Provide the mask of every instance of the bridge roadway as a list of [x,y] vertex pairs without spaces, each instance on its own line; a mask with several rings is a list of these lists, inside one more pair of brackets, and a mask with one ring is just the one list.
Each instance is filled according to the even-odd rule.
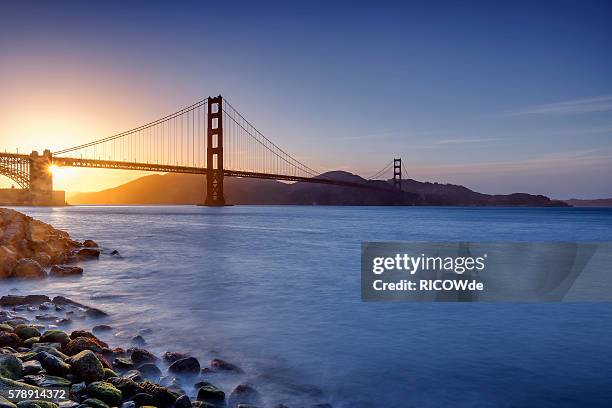
[[[167,172],[193,174],[201,174],[206,175],[209,170],[205,168],[184,166],[165,165],[150,163],[145,163],[103,160],[62,157],[53,156],[52,160],[52,164],[58,166],[64,166],[90,168],[98,168],[149,171],[154,172]],[[330,179],[323,178],[319,176],[315,177],[306,177],[276,174],[241,171],[237,170],[223,169],[224,176],[280,180],[285,181],[303,182],[351,187],[371,189],[387,191],[392,191],[392,186],[376,186],[366,181],[362,183]]]

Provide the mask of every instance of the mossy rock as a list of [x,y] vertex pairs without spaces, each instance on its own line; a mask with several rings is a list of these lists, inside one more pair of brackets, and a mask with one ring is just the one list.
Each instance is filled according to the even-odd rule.
[[66,344],[70,341],[69,335],[63,331],[54,329],[55,330],[48,330],[40,336],[40,342],[56,343],[60,343],[62,346]]
[[0,376],[8,378],[14,380],[21,378],[23,370],[23,366],[22,362],[18,358],[11,354],[0,354]]
[[89,350],[85,350],[69,358],[66,362],[71,365],[72,373],[87,382],[99,381],[103,379],[105,374],[103,365],[95,354]]
[[111,406],[119,406],[122,398],[122,392],[111,384],[107,382],[102,381],[98,381],[92,383],[88,385],[86,391],[88,395],[96,399],[98,399]]
[[27,339],[26,339],[23,344],[24,347],[30,348],[35,344],[40,342],[40,337],[31,337]]
[[60,407],[56,404],[52,402],[43,400],[24,400],[17,403],[17,407],[20,408],[58,408]]
[[11,402],[4,397],[0,395],[0,408],[17,408],[17,405]]
[[199,388],[197,395],[197,400],[210,403],[215,405],[224,404],[225,400],[225,393],[221,390],[215,386],[211,384],[205,385]]
[[33,325],[27,324],[19,324],[21,325],[17,325],[14,329],[14,333],[18,335],[22,340],[26,340],[33,337],[40,337],[41,335],[40,330],[39,332],[38,328]]
[[118,377],[118,373],[108,368],[104,368],[104,379],[112,378],[114,377]]
[[13,327],[7,324],[0,324],[0,331],[5,332],[12,333],[14,329],[13,328]]
[[84,405],[94,408],[109,408],[111,407],[99,399],[93,398],[89,398],[82,402],[83,406]]

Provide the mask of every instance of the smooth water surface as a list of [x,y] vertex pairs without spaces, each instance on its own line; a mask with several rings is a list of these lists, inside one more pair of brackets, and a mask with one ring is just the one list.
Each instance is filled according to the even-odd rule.
[[249,206],[218,208],[172,206],[168,207],[81,207],[17,209],[67,231],[76,239],[92,238],[106,248],[120,250],[121,259],[104,256],[98,261],[84,264],[85,274],[81,277],[48,279],[41,282],[2,282],[2,295],[15,288],[20,293],[61,294],[111,312],[109,320],[116,333],[104,338],[124,347],[139,329],[153,329],[144,336],[153,351],[186,350],[205,361],[217,355],[243,367],[245,375],[215,379],[228,391],[241,381],[251,382],[262,392],[269,407],[280,402],[294,408],[328,401],[335,407],[541,406],[608,406],[612,400],[612,303],[555,303],[551,304],[491,303],[363,303],[360,299],[360,246],[362,241],[469,241],[492,242],[519,241],[612,241],[612,209],[419,208],[409,207],[279,207]]

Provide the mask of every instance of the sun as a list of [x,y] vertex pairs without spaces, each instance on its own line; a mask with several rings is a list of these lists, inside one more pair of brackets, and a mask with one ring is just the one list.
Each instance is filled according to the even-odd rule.
[[52,174],[53,175],[57,175],[59,173],[60,167],[52,164],[48,168],[48,172]]

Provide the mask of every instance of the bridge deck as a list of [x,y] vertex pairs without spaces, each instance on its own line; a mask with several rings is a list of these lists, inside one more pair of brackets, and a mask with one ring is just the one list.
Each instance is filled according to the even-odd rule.
[[[201,174],[205,175],[209,172],[206,168],[198,167],[181,166],[163,165],[159,164],[117,161],[86,159],[54,156],[52,159],[54,165],[61,166],[114,169],[135,170],[157,172],[164,172],[190,174]],[[330,179],[319,177],[307,177],[267,173],[262,173],[234,170],[224,169],[224,176],[266,179],[334,185],[351,187],[372,189],[388,191],[392,191],[391,187],[374,186],[368,183],[364,180],[362,183]]]

